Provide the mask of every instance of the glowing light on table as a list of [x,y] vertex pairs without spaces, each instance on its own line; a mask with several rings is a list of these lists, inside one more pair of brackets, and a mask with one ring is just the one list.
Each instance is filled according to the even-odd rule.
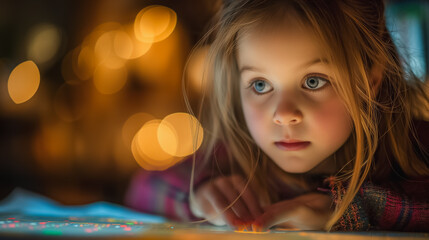
[[25,61],[14,68],[9,77],[8,82],[8,89],[9,95],[13,101],[17,104],[23,103],[27,101],[32,98],[37,91],[40,83],[40,73],[38,68],[36,64],[32,61]]
[[143,42],[158,42],[163,40],[167,38],[173,31],[176,25],[177,21],[177,16],[175,12],[171,9],[164,6],[157,5],[153,5],[145,8],[140,11],[137,15],[135,19],[134,25],[135,33],[137,39]]
[[61,43],[61,34],[59,29],[55,26],[51,24],[42,24],[35,27],[30,35],[27,53],[28,58],[34,60],[38,64],[42,64],[52,60],[57,53],[60,47]]
[[95,70],[93,78],[94,84],[96,88],[100,93],[105,94],[113,94],[121,90],[126,83],[128,74],[126,69],[122,67],[123,68],[114,69],[107,67],[103,65],[99,65]]
[[255,234],[265,234],[269,233],[268,231],[264,232],[251,231],[243,230],[237,230],[233,232],[240,233]]
[[185,113],[175,113],[169,115],[163,119],[159,126],[157,134],[158,134],[158,140],[162,149],[167,153],[173,156],[182,157],[192,154],[200,147],[203,139],[203,129],[201,125],[197,119],[193,116],[189,114]]

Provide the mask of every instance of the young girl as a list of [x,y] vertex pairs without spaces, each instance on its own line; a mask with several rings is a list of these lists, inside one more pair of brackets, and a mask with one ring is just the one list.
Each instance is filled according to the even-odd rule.
[[190,160],[163,172],[155,173],[143,172],[135,179],[127,196],[128,204],[142,210],[161,214],[178,219],[206,219],[213,224],[257,230],[265,230],[274,226],[313,230],[367,230],[372,229],[418,231],[429,231],[429,124],[427,120],[429,112],[428,87],[405,70],[385,25],[383,0],[235,0],[226,2],[219,16],[219,20],[210,35],[213,39],[207,65],[207,89],[203,124],[206,138],[204,146],[195,156],[197,166],[204,163],[201,171],[195,172],[196,180],[192,179],[189,197],[187,187]]

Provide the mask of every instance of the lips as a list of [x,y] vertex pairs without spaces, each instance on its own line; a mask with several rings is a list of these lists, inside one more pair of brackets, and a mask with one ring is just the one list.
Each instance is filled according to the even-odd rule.
[[275,145],[282,150],[291,151],[295,151],[304,149],[310,145],[310,142],[306,141],[293,140],[290,140],[286,141],[281,141],[275,142]]

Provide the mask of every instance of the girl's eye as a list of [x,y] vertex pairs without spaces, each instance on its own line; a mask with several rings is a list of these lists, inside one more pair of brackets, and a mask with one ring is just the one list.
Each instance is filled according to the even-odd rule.
[[266,82],[262,80],[257,80],[252,82],[251,87],[252,85],[255,92],[255,93],[259,94],[263,94],[271,91],[272,89],[272,87]]
[[304,87],[311,90],[317,90],[321,88],[326,84],[328,83],[328,80],[324,79],[325,78],[315,76],[311,76],[306,79],[304,83]]

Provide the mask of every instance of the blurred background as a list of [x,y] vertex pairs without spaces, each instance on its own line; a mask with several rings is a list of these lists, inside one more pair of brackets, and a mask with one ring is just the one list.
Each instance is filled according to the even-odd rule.
[[[207,47],[198,48],[190,59],[191,50],[206,31],[211,19],[221,5],[221,0],[157,0],[95,0],[91,1],[73,0],[0,0],[0,201],[15,188],[20,187],[40,193],[65,204],[84,204],[100,200],[121,203],[133,173],[140,169],[155,170],[164,170],[192,153],[192,141],[183,131],[199,123],[188,116],[182,90],[182,77],[185,82],[187,94],[192,108],[197,107],[200,94],[202,68]],[[388,1],[386,11],[388,27],[400,48],[401,54],[408,57],[411,68],[424,82],[428,71],[429,2],[425,1]],[[188,59],[187,71],[183,72]]]

